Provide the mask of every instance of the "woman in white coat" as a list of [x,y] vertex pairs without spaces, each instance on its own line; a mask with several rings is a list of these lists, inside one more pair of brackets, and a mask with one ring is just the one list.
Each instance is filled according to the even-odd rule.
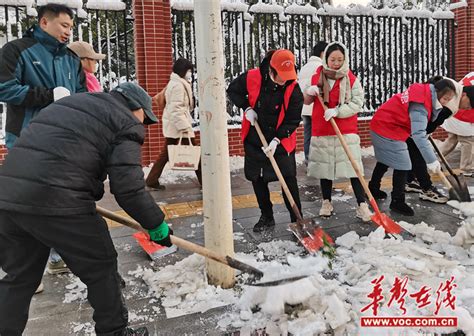
[[[312,136],[309,155],[308,175],[320,179],[323,201],[319,215],[325,217],[332,216],[333,208],[331,203],[332,183],[336,178],[350,178],[351,182],[358,205],[356,212],[356,216],[366,222],[371,220],[371,213],[366,202],[365,193],[350,162],[329,121],[333,117],[349,147],[352,154],[359,166],[362,170],[360,143],[357,125],[357,113],[362,110],[364,99],[364,93],[359,80],[349,69],[347,48],[341,43],[333,42],[328,45],[324,53],[323,64],[312,77],[311,84],[304,92],[305,104],[310,104],[314,102],[312,116]],[[328,110],[324,110],[319,97],[320,94]]]
[[[180,57],[173,65],[173,71],[171,75],[165,91],[166,104],[164,109],[162,118],[163,126],[163,134],[165,138],[165,143],[158,158],[155,162],[149,174],[146,179],[146,186],[156,189],[165,189],[158,181],[166,164],[169,160],[167,146],[178,144],[180,138],[182,138],[182,144],[187,145],[190,137],[192,145],[196,144],[194,140],[195,135],[192,128],[192,121],[191,112],[194,107],[191,84],[192,80],[193,66],[189,60]],[[200,184],[201,182],[201,166],[199,163],[199,167],[196,174]]]

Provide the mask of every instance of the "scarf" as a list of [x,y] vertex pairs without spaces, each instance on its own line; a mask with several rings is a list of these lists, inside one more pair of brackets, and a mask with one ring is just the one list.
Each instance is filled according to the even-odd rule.
[[323,94],[323,99],[326,106],[329,102],[329,95],[331,88],[328,79],[336,80],[341,79],[340,84],[340,92],[338,105],[349,103],[351,99],[351,89],[349,77],[348,75],[349,71],[349,67],[347,57],[347,53],[346,51],[345,59],[344,63],[341,68],[337,70],[333,70],[328,68],[325,56],[323,62],[323,69],[320,76],[318,84],[320,90]]

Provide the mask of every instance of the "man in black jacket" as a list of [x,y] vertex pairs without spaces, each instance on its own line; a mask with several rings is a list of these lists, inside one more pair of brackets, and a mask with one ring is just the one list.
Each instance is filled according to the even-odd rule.
[[140,86],[125,82],[110,93],[82,93],[61,99],[40,111],[9,152],[0,170],[0,266],[7,274],[0,282],[0,336],[21,335],[26,325],[31,297],[40,283],[47,260],[50,248],[55,248],[71,269],[88,287],[88,299],[94,310],[95,328],[97,335],[148,335],[147,329],[135,330],[127,328],[128,314],[122,296],[119,276],[117,270],[117,255],[105,221],[96,212],[94,203],[102,198],[104,191],[103,181],[109,176],[110,189],[118,203],[127,213],[149,231],[151,239],[164,246],[170,246],[170,232],[163,213],[145,189],[141,160],[141,148],[145,135],[144,124],[157,122],[151,107],[151,98]]
[[[275,226],[268,183],[278,179],[267,156],[274,156],[279,167],[298,208],[301,209],[296,173],[295,151],[296,147],[296,130],[301,120],[301,112],[303,105],[303,95],[296,81],[296,74],[294,60],[294,55],[288,50],[280,49],[268,53],[258,68],[250,70],[242,74],[231,82],[227,90],[228,97],[236,106],[245,110],[245,117],[242,123],[242,135],[245,153],[244,170],[246,178],[252,182],[261,213],[261,217],[253,229],[254,232],[260,232]],[[257,120],[269,145],[266,149],[263,145],[254,127],[253,126]],[[284,200],[292,222],[296,222],[296,218],[286,196],[283,191]]]

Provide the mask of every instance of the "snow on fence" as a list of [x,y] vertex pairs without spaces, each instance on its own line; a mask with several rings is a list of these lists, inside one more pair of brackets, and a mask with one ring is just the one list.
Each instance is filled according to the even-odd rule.
[[[91,43],[98,52],[108,55],[104,60],[100,61],[97,74],[101,83],[105,90],[109,90],[121,82],[135,80],[135,65],[133,39],[133,21],[130,8],[126,8],[124,3],[118,0],[110,0],[88,1],[86,10],[81,8],[82,0],[63,0],[63,3],[74,9],[77,14],[73,31],[70,42],[81,40]],[[7,42],[22,37],[24,32],[36,21],[37,12],[32,6],[34,0],[0,0],[0,47]],[[5,112],[6,108],[4,104],[0,103],[0,144],[4,141]],[[37,5],[44,4],[47,0],[38,0]]]
[[[305,64],[311,54],[312,47],[319,40],[344,42],[350,51],[350,67],[360,79],[365,90],[366,104],[361,116],[370,116],[377,107],[394,94],[404,90],[410,83],[424,81],[434,75],[454,76],[454,14],[449,11],[407,10],[400,7],[379,9],[357,5],[348,9],[339,7],[335,8],[326,4],[318,9],[308,4],[303,6],[295,4],[284,7],[277,4],[258,3],[251,6],[238,2],[223,2],[221,12],[225,60],[225,78],[228,83],[243,71],[257,66],[268,50],[278,48],[286,48],[295,52],[298,69]],[[193,19],[193,2],[181,0],[172,2],[173,42],[174,58],[185,57],[195,62],[195,29]],[[229,115],[228,124],[239,125],[241,120],[241,114],[229,101],[227,110]],[[196,111],[195,118],[198,124],[198,115]]]

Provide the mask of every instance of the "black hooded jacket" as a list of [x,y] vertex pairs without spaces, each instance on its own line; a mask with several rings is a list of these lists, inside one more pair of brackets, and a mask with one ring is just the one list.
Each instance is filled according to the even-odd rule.
[[54,216],[67,216],[81,214],[95,213],[95,202],[101,199],[104,193],[103,183],[108,175],[110,182],[110,188],[120,206],[144,227],[151,230],[162,223],[164,215],[151,196],[145,189],[144,179],[141,164],[141,146],[144,140],[145,132],[144,126],[134,117],[120,93],[82,93],[61,99],[41,110],[28,127],[23,130],[22,135],[8,154],[0,170],[0,209],[31,214]]
[[[301,112],[303,105],[303,95],[298,85],[295,86],[289,101],[288,108],[285,112],[285,117],[280,127],[276,129],[278,118],[284,99],[284,94],[286,89],[291,82],[290,80],[283,86],[278,85],[271,80],[269,72],[269,59],[265,58],[259,67],[262,77],[260,92],[256,105],[254,109],[258,115],[258,122],[268,143],[275,137],[282,139],[291,135],[299,125],[301,120]],[[245,158],[245,174],[248,180],[254,181],[261,176],[268,181],[275,181],[277,179],[269,160],[263,152],[261,148],[263,146],[254,127],[250,127],[250,130],[244,142]],[[227,90],[228,97],[236,106],[245,110],[249,106],[247,84],[247,71],[232,81]],[[296,165],[294,152],[289,155],[283,147],[279,144],[274,156],[284,176],[296,176]]]

